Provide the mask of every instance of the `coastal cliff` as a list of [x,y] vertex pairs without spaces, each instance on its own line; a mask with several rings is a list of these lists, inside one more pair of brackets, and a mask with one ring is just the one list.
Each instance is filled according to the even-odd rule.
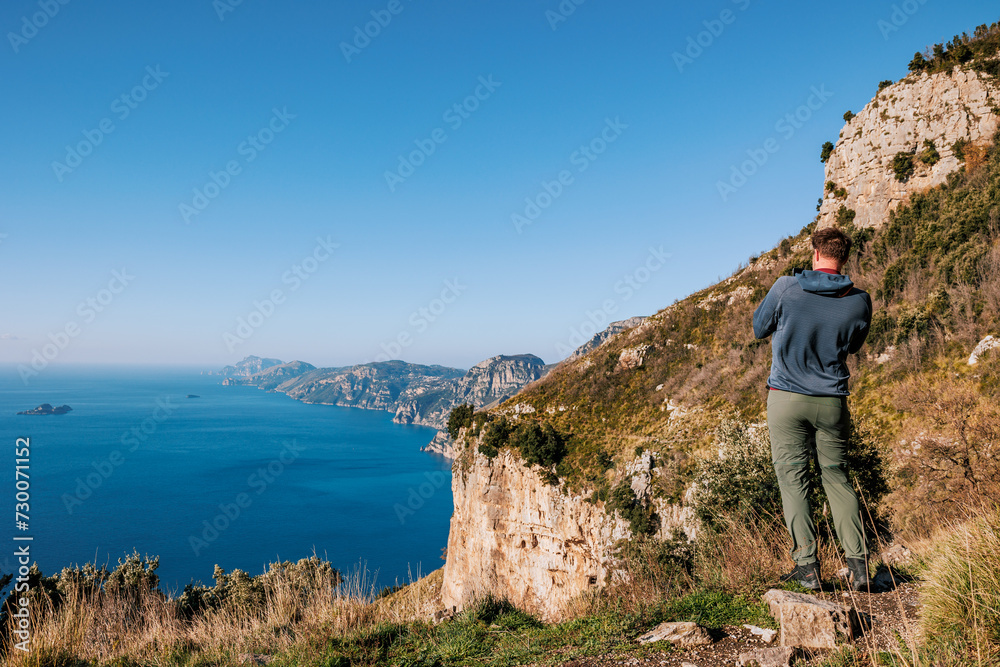
[[474,451],[469,451],[467,471],[453,473],[452,484],[455,507],[450,526],[442,596],[444,607],[462,607],[477,595],[489,591],[506,596],[517,606],[549,620],[557,618],[569,601],[581,593],[603,584],[608,573],[614,542],[630,535],[627,522],[607,516],[602,509],[545,482],[513,453],[505,451],[492,460]]
[[[471,437],[465,431],[459,436],[460,449],[451,480],[455,509],[451,519],[442,593],[444,607],[460,608],[479,595],[488,591],[511,600],[515,605],[550,621],[560,620],[573,599],[586,592],[604,586],[615,571],[617,545],[634,536],[629,521],[590,494],[590,490],[574,491],[545,479],[543,467],[528,466],[515,450],[503,450],[492,459],[478,451],[484,436]],[[660,522],[652,537],[668,540],[677,530],[693,538],[698,527],[692,510],[655,496],[655,479],[660,473],[652,454],[646,450],[625,465],[613,483],[627,485],[640,503],[653,508]]]

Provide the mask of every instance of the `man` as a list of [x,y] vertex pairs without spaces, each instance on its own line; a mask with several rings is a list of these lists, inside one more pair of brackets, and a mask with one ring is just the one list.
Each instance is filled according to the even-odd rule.
[[868,334],[872,313],[871,297],[841,272],[851,250],[851,240],[837,228],[824,228],[812,235],[813,270],[796,269],[793,276],[779,277],[753,315],[754,334],[759,339],[772,336],[772,366],[768,382],[767,418],[771,442],[772,458],[781,493],[785,521],[792,540],[791,555],[797,567],[781,580],[793,580],[814,591],[821,588],[815,528],[808,503],[807,469],[814,441],[823,484],[833,516],[836,533],[844,549],[853,587],[857,591],[869,586],[866,543],[857,495],[843,468],[850,424],[847,402],[849,373],[846,363],[847,354],[858,353]]

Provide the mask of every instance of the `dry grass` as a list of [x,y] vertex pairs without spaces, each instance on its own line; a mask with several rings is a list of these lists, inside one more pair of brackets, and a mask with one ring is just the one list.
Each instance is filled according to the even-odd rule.
[[406,623],[427,618],[440,593],[441,569],[388,596],[380,597],[365,570],[361,568],[338,585],[318,580],[304,586],[301,577],[290,577],[282,573],[269,579],[262,605],[223,604],[220,608],[206,610],[187,620],[176,602],[153,589],[136,595],[103,592],[89,595],[72,589],[56,608],[50,596],[36,595],[30,608],[33,621],[31,653],[17,651],[9,644],[3,647],[4,663],[13,667],[38,667],[76,664],[81,661],[99,664],[168,664],[209,663],[221,665],[240,664],[242,654],[273,654],[317,655],[332,637],[343,637],[384,624]]
[[978,511],[976,516],[961,524],[948,526],[941,534],[939,545],[930,555],[923,589],[923,629],[932,649],[958,651],[966,660],[965,664],[980,665],[994,665],[1000,662],[1000,509],[993,507]]

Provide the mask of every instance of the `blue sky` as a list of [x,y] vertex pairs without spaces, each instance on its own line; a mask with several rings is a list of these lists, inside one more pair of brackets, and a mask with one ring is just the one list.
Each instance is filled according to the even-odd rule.
[[[914,51],[998,19],[995,3],[958,1],[800,3],[745,0],[686,3],[549,0],[495,2],[202,0],[149,3],[8,0],[0,10],[3,141],[0,162],[0,362],[19,364],[107,362],[223,365],[252,354],[341,366],[388,357],[466,367],[495,354],[533,353],[555,362],[597,323],[653,312],[731,273],[740,263],[811,221],[822,189],[821,143],[837,139],[845,110],[858,110],[871,99],[880,80],[901,78]],[[718,185],[771,138],[777,147],[741,186],[720,196]]]

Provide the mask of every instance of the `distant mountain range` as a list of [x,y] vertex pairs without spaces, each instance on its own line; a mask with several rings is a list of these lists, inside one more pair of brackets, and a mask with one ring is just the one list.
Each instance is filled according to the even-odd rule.
[[[249,356],[234,365],[224,367],[219,374],[225,377],[223,385],[248,385],[283,393],[304,402],[393,412],[396,423],[427,425],[439,429],[439,433],[425,450],[451,456],[450,439],[445,430],[450,411],[458,405],[471,404],[478,409],[493,407],[516,394],[529,384],[544,377],[556,364],[546,365],[542,359],[532,354],[494,356],[477,364],[467,371],[438,365],[421,365],[398,361],[375,362],[345,367],[319,368],[301,361],[282,362],[278,359]],[[645,318],[635,317],[619,322],[614,322],[571,355],[571,359],[596,348],[622,331],[639,325]]]

